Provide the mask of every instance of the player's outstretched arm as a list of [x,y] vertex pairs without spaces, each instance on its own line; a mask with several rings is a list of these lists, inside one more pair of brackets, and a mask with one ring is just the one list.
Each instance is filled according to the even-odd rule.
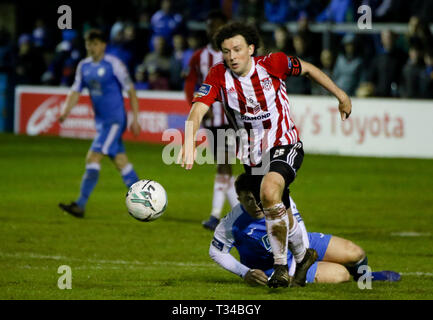
[[339,110],[341,117],[343,121],[349,117],[352,109],[351,101],[348,95],[342,90],[323,72],[312,64],[302,60],[300,60],[302,69],[301,75],[307,76],[319,84],[331,93],[338,99],[339,103]]
[[128,92],[129,100],[130,100],[130,104],[133,115],[133,119],[131,125],[131,130],[135,136],[138,136],[141,130],[138,120],[139,106],[137,97],[135,89],[132,85]]
[[75,91],[71,90],[68,95],[65,102],[64,107],[58,119],[61,123],[65,121],[69,114],[71,110],[77,103],[79,99],[80,93],[80,92]]
[[195,102],[192,106],[190,113],[185,123],[185,140],[178,158],[178,162],[183,167],[188,170],[192,168],[195,156],[196,147],[196,143],[195,139],[196,135],[201,123],[204,116],[209,109],[209,108],[206,104],[199,102]]

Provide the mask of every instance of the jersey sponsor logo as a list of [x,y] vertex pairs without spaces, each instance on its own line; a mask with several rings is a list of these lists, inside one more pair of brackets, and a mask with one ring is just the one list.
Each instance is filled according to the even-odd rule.
[[200,88],[198,90],[194,95],[195,98],[200,97],[202,97],[208,95],[212,87],[211,85],[207,84],[202,84]]
[[260,104],[253,99],[255,98],[249,97],[246,98],[247,103],[246,110],[247,108],[247,112],[255,115],[259,113],[261,110]]
[[267,234],[265,235],[261,238],[261,240],[265,248],[268,252],[271,252],[271,247],[269,239]]
[[214,237],[213,236],[212,242],[211,242],[213,246],[217,248],[218,250],[222,251],[224,247],[224,246],[223,242],[220,241]]
[[246,121],[247,121],[264,120],[270,117],[270,113],[269,112],[255,117],[250,117],[245,115],[241,115],[241,120]]
[[272,82],[270,78],[269,77],[262,80],[261,81],[261,85],[264,90],[268,91],[272,89]]

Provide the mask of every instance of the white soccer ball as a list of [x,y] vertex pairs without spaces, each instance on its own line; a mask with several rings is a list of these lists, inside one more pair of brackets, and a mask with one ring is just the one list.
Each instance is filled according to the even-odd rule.
[[167,206],[167,195],[165,189],[158,182],[151,180],[140,180],[133,184],[130,188],[126,196],[126,204],[129,214],[137,220],[147,222],[155,220],[163,214]]

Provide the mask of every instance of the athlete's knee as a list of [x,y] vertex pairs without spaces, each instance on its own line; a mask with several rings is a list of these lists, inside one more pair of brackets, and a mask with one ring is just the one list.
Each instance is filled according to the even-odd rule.
[[88,153],[86,157],[86,164],[95,163],[100,163],[104,155],[96,152],[92,152],[92,151]]
[[119,171],[122,171],[127,165],[128,167],[129,161],[126,155],[124,154],[117,154],[113,159],[113,161],[116,167]]
[[337,264],[336,265],[334,276],[334,283],[339,283],[346,282],[350,281],[351,277],[349,272],[343,265]]
[[349,264],[355,264],[364,259],[365,257],[365,252],[362,248],[351,241],[347,239],[346,249],[347,259]]
[[279,174],[274,172],[270,172],[263,178],[260,189],[260,197],[262,204],[264,208],[268,208],[273,206],[278,203],[280,203],[285,184],[283,177]]

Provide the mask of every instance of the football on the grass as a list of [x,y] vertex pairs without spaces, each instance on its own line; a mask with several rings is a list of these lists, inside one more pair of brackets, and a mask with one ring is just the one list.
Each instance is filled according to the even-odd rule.
[[133,184],[128,191],[126,198],[126,204],[129,214],[137,220],[147,222],[155,220],[163,214],[167,206],[167,195],[165,189],[158,182],[151,180],[140,180]]

